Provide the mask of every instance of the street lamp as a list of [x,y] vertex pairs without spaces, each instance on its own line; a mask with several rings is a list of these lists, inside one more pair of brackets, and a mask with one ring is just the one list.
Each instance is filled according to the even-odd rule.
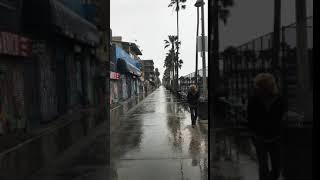
[[205,53],[205,41],[204,24],[204,4],[205,4],[203,0],[197,0],[194,6],[198,8],[201,7],[201,11],[202,29],[201,37],[202,35],[202,50],[201,48],[202,53],[202,57],[203,69],[202,68],[203,76],[203,80],[202,78],[203,84],[203,95],[205,99],[207,96],[207,91],[206,74],[206,70]]

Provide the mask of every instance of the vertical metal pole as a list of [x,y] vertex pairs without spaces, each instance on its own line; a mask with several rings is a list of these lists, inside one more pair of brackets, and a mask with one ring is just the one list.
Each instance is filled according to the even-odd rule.
[[273,40],[273,44],[272,48],[273,52],[272,64],[272,68],[274,68],[278,67],[279,59],[280,40],[280,35],[281,17],[281,1],[279,0],[274,0],[274,23]]
[[304,119],[308,121],[313,121],[313,89],[311,86],[310,80],[311,80],[309,71],[310,71],[309,61],[308,56],[307,38],[306,9],[306,0],[296,0],[296,17],[297,27],[296,31],[297,43],[297,65],[298,85],[298,89],[297,93],[298,93],[300,109],[304,112]]
[[202,55],[203,67],[202,71],[203,75],[203,95],[205,99],[207,96],[207,86],[206,79],[207,81],[206,74],[206,69],[205,52],[205,34],[204,29],[205,31],[204,26],[204,3],[201,7],[201,11],[202,27]]
[[199,7],[197,7],[197,25],[196,40],[196,61],[195,74],[196,80],[195,82],[198,88],[198,42],[199,26]]

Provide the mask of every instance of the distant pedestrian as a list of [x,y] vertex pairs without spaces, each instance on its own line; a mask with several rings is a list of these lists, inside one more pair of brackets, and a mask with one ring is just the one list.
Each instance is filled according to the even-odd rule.
[[192,125],[194,126],[196,124],[197,116],[198,107],[200,94],[199,95],[199,91],[197,89],[196,85],[192,85],[191,84],[190,89],[187,95],[187,99],[190,109]]
[[[279,93],[278,88],[276,84],[274,76],[268,73],[261,73],[256,76],[254,80],[255,90],[253,96],[249,98],[248,103],[247,116],[248,114],[248,125],[253,134],[253,143],[255,147],[259,165],[259,180],[276,180],[279,178],[281,170],[281,155],[280,138],[282,125],[282,121],[285,113],[285,105],[284,101],[282,97]],[[268,161],[269,157],[271,161],[271,168],[269,171]]]

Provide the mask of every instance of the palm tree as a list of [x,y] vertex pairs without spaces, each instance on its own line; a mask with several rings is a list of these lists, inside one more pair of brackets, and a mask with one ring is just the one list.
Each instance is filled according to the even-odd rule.
[[173,75],[174,71],[174,61],[173,61],[175,54],[174,50],[170,49],[166,56],[164,63],[164,67],[166,68],[165,70],[169,83],[170,81],[171,88],[173,87],[173,83],[172,85],[173,79],[175,77],[170,77]]
[[167,53],[167,57],[170,57],[172,62],[172,66],[173,80],[173,89],[176,90],[177,81],[177,77],[175,76],[175,72],[177,71],[178,61],[176,59],[178,58],[177,53],[174,53],[178,45],[179,47],[180,42],[178,42],[178,37],[173,35],[169,35],[168,38],[168,40],[164,40],[165,44],[165,46],[164,48],[170,47],[171,45],[171,50],[170,48],[168,55]]
[[[210,103],[212,106],[209,111],[210,114],[209,117],[216,117],[217,111],[215,100],[217,93],[216,91],[219,89],[220,81],[219,74],[219,67],[218,63],[219,59],[219,19],[223,21],[226,24],[230,14],[229,8],[233,6],[235,1],[231,0],[213,0],[213,4],[210,3],[209,6],[211,5],[212,6],[208,8],[213,8],[210,12],[209,16],[213,18],[212,27],[213,28],[209,28],[210,34],[214,36],[213,40],[210,40],[213,48],[214,49],[210,52],[209,50],[209,58],[213,56],[213,61],[208,61],[208,67],[212,70],[208,71],[209,75],[209,77],[213,77],[213,81],[214,81],[213,85],[209,86],[210,93],[208,93],[209,97],[209,99],[213,100],[214,103]],[[209,128],[214,128],[214,123],[212,120],[212,127]],[[212,154],[215,155],[215,152]],[[210,31],[210,29],[212,30],[214,31]],[[213,141],[215,141],[214,138]]]
[[176,75],[175,73],[176,78],[175,76],[176,82],[175,82],[176,84],[177,89],[178,87],[178,83],[179,73],[179,69],[181,69],[183,61],[180,59],[179,61],[179,48],[181,44],[181,41],[178,40],[178,35],[177,38],[175,42],[176,51],[175,62],[175,71]]
[[208,72],[215,73],[210,76],[213,75],[215,84],[210,87],[217,87],[219,79],[219,68],[218,64],[219,54],[219,20],[223,21],[224,24],[227,24],[227,20],[230,16],[230,12],[229,8],[233,6],[234,4],[234,0],[214,0],[213,3],[214,3],[212,7],[214,11],[210,11],[210,13],[215,13],[211,16],[213,16],[213,24],[212,22],[213,28],[212,26],[213,33],[213,37],[214,37],[212,42],[213,52],[212,50],[213,56],[213,66],[211,66],[213,70],[212,70]]
[[277,64],[279,60],[280,42],[280,36],[281,18],[281,1],[277,0],[274,0],[274,23],[273,40],[273,46],[272,53],[273,51],[272,58],[272,66],[273,68],[277,68]]
[[174,7],[175,12],[176,10],[177,18],[177,23],[176,21],[177,29],[177,35],[179,38],[179,13],[180,9],[184,10],[186,7],[185,3],[186,3],[187,0],[170,0],[170,2],[168,6],[169,7]]
[[176,71],[176,82],[175,82],[177,86],[179,74],[178,72],[180,71],[178,69],[179,65],[178,67],[179,61],[178,63],[179,59],[179,48],[181,43],[179,41],[179,12],[182,8],[182,10],[186,8],[186,6],[185,4],[187,0],[170,0],[170,2],[168,6],[169,7],[173,7],[176,12],[176,17],[177,19],[176,23],[177,29],[177,39],[178,45],[175,47],[177,47],[176,50],[177,53],[176,54],[177,58],[176,59],[177,67],[175,67]]

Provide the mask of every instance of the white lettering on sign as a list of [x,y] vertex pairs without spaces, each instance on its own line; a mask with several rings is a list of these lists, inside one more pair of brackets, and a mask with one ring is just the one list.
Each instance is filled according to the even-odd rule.
[[110,79],[115,79],[116,80],[120,79],[120,74],[115,72],[110,72]]

